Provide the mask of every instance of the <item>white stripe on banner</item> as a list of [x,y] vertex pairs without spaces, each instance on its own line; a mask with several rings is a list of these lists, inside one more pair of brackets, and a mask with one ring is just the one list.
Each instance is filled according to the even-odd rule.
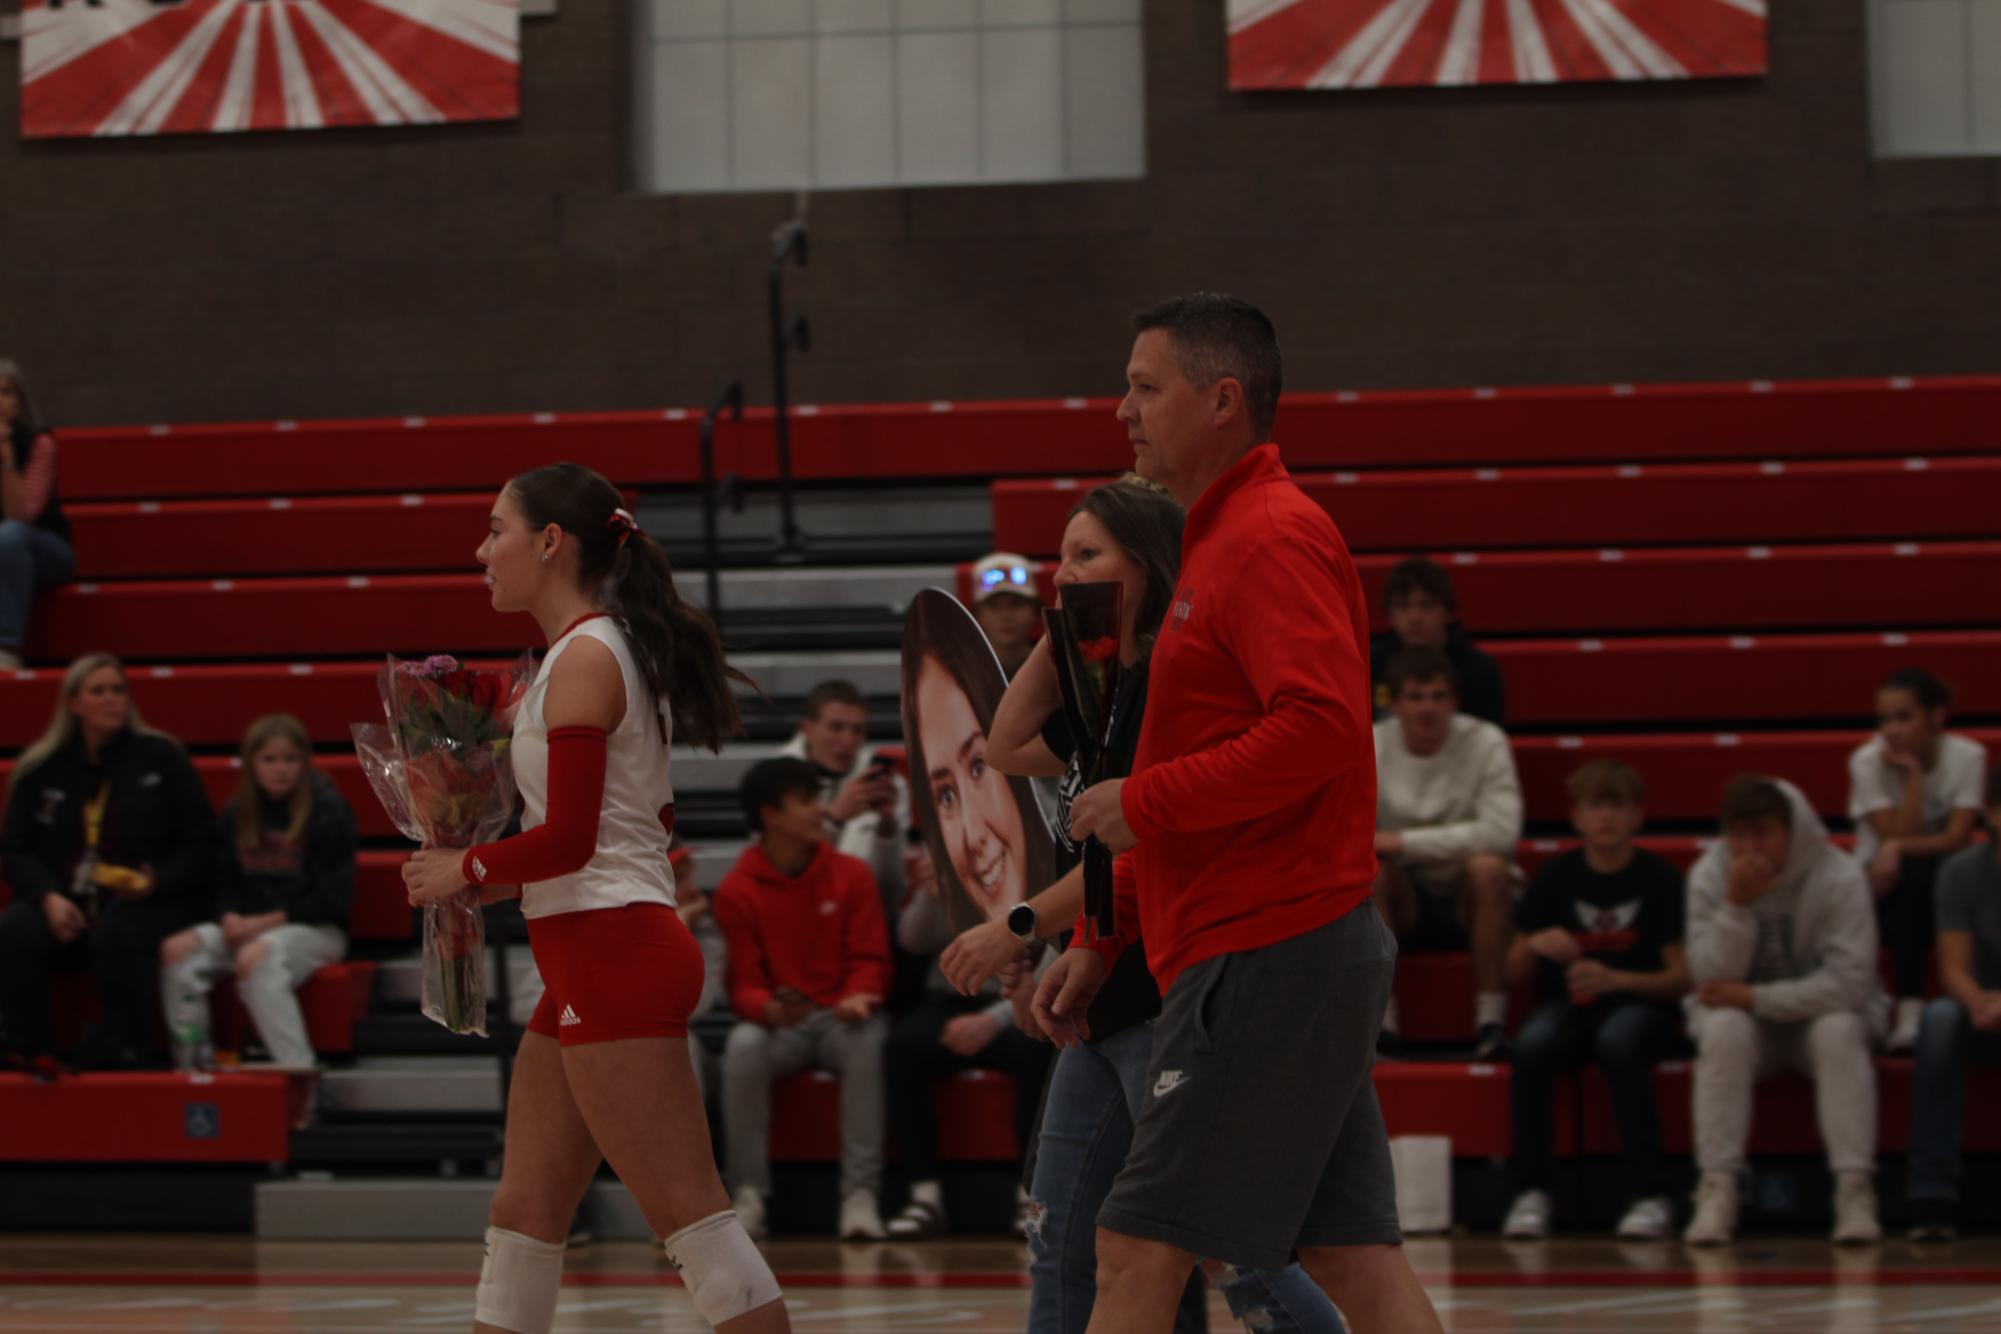
[[23,18],[21,82],[28,83],[45,76],[110,41],[115,41],[167,12],[149,0],[110,0],[105,7],[60,12],[44,8],[30,10]]
[[1608,67],[1617,80],[1635,80],[1642,77],[1642,68],[1603,26],[1596,15],[1585,7],[1580,0],[1560,0],[1563,6],[1588,42]]
[[1648,76],[1655,78],[1685,77],[1687,72],[1674,58],[1631,22],[1619,8],[1607,0],[1575,0],[1572,9],[1574,14],[1580,6],[1591,13],[1614,40],[1620,43]]
[[157,133],[193,80],[229,18],[244,0],[226,0],[205,15],[168,56],[162,60],[93,132],[101,136]]
[[[511,63],[519,62],[518,12],[510,6],[492,3],[488,0],[436,0],[414,5],[404,0],[365,0],[370,4],[405,21],[423,25],[476,49]],[[1288,6],[1297,0],[1277,0],[1278,7]]]
[[227,76],[210,127],[214,131],[224,132],[246,130],[251,122],[260,21],[267,7],[263,5],[252,5],[247,8]]
[[1485,0],[1461,0],[1440,61],[1435,82],[1442,86],[1468,85],[1477,82]]
[[[1234,35],[1286,9],[1293,7],[1300,0],[1229,0],[1227,16],[1227,33]],[[381,4],[384,0],[371,0]]]
[[321,128],[326,122],[317,98],[317,93],[290,26],[291,5],[280,5],[270,12],[284,96],[287,128]]
[[1390,0],[1319,72],[1306,82],[1310,88],[1339,88],[1356,86],[1361,70],[1369,64],[1385,43],[1393,41],[1399,46],[1407,39],[1414,15],[1422,13],[1432,0]]
[[1357,86],[1375,87],[1380,85],[1390,66],[1408,43],[1416,28],[1429,10],[1434,0],[1424,0],[1409,16],[1398,32],[1382,45],[1357,77]]
[[1768,7],[1764,0],[1720,0],[1720,2],[1737,9],[1746,14],[1762,20],[1768,18]]
[[1529,0],[1505,0],[1516,76],[1521,83],[1550,83],[1557,81],[1557,73],[1539,21]]
[[441,122],[446,118],[359,38],[314,0],[301,0],[295,7],[324,39],[330,51],[367,106],[376,123]]

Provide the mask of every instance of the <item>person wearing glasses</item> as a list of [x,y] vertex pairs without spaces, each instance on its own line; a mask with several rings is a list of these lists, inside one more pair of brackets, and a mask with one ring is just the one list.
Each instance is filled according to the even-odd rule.
[[982,559],[974,568],[972,581],[975,617],[992,646],[1007,677],[1011,679],[1027,661],[1035,645],[1043,605],[1033,563],[1018,554],[996,552]]

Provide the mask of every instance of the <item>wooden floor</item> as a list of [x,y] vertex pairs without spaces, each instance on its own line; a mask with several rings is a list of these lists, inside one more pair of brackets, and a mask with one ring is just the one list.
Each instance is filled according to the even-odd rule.
[[[2001,1239],[1919,1248],[1900,1243],[1840,1252],[1818,1240],[1753,1240],[1721,1253],[1583,1239],[1523,1245],[1482,1239],[1412,1241],[1409,1250],[1449,1330],[1587,1332],[2001,1330]],[[468,1329],[479,1250],[475,1244],[263,1243],[246,1237],[0,1234],[0,1331],[195,1331],[231,1334]],[[973,1239],[925,1246],[847,1246],[787,1240],[767,1249],[786,1286],[796,1328],[967,1334],[1023,1329],[1027,1300],[1021,1245]],[[705,1329],[655,1247],[609,1243],[573,1251],[557,1327],[561,1331],[693,1331]],[[1216,1296],[1212,1328],[1239,1329]]]

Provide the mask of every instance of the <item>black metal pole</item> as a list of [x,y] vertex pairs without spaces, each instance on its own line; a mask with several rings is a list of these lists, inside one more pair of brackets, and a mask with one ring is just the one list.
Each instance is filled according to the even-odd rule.
[[717,421],[726,408],[731,412],[732,420],[741,422],[743,394],[740,382],[733,380],[725,386],[704,414],[699,429],[704,560],[708,614],[720,631],[723,621],[723,609],[720,588],[720,546],[718,532],[718,488],[715,473],[715,455],[714,438]]
[[807,325],[802,318],[788,327],[784,316],[783,275],[787,261],[795,259],[802,268],[808,261],[807,227],[802,217],[785,223],[774,234],[768,286],[768,309],[772,357],[774,427],[777,447],[781,529],[779,547],[781,556],[798,556],[804,548],[795,515],[789,427],[788,356],[794,346],[804,349],[808,342]]

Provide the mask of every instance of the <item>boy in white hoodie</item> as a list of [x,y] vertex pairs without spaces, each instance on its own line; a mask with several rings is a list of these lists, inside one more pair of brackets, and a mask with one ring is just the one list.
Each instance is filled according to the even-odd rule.
[[1877,977],[1877,926],[1867,878],[1856,862],[1829,843],[1825,827],[1799,790],[1781,780],[1746,774],[1728,785],[1722,805],[1723,840],[1708,849],[1689,874],[1687,923],[1688,961],[1695,988],[1688,1026],[1698,1048],[1693,1091],[1693,1115],[1700,1184],[1685,1240],[1692,1245],[1722,1245],[1733,1239],[1738,1214],[1737,1179],[1744,1165],[1757,1080],[1790,1067],[1814,1079],[1820,1133],[1836,1180],[1834,1241],[1847,1245],[1881,1239],[1874,1189],[1877,1094],[1872,1049],[1886,1018]]
[[[1471,949],[1476,983],[1476,1056],[1481,1060],[1503,1059],[1507,1055],[1505,959],[1513,933],[1513,902],[1521,877],[1514,860],[1524,816],[1520,784],[1509,740],[1499,727],[1457,711],[1456,676],[1450,660],[1437,649],[1407,648],[1391,657],[1384,674],[1392,715],[1374,725],[1378,788],[1376,905],[1403,949]],[[1379,1036],[1379,1051],[1392,1056],[1402,1053],[1394,999]]]

